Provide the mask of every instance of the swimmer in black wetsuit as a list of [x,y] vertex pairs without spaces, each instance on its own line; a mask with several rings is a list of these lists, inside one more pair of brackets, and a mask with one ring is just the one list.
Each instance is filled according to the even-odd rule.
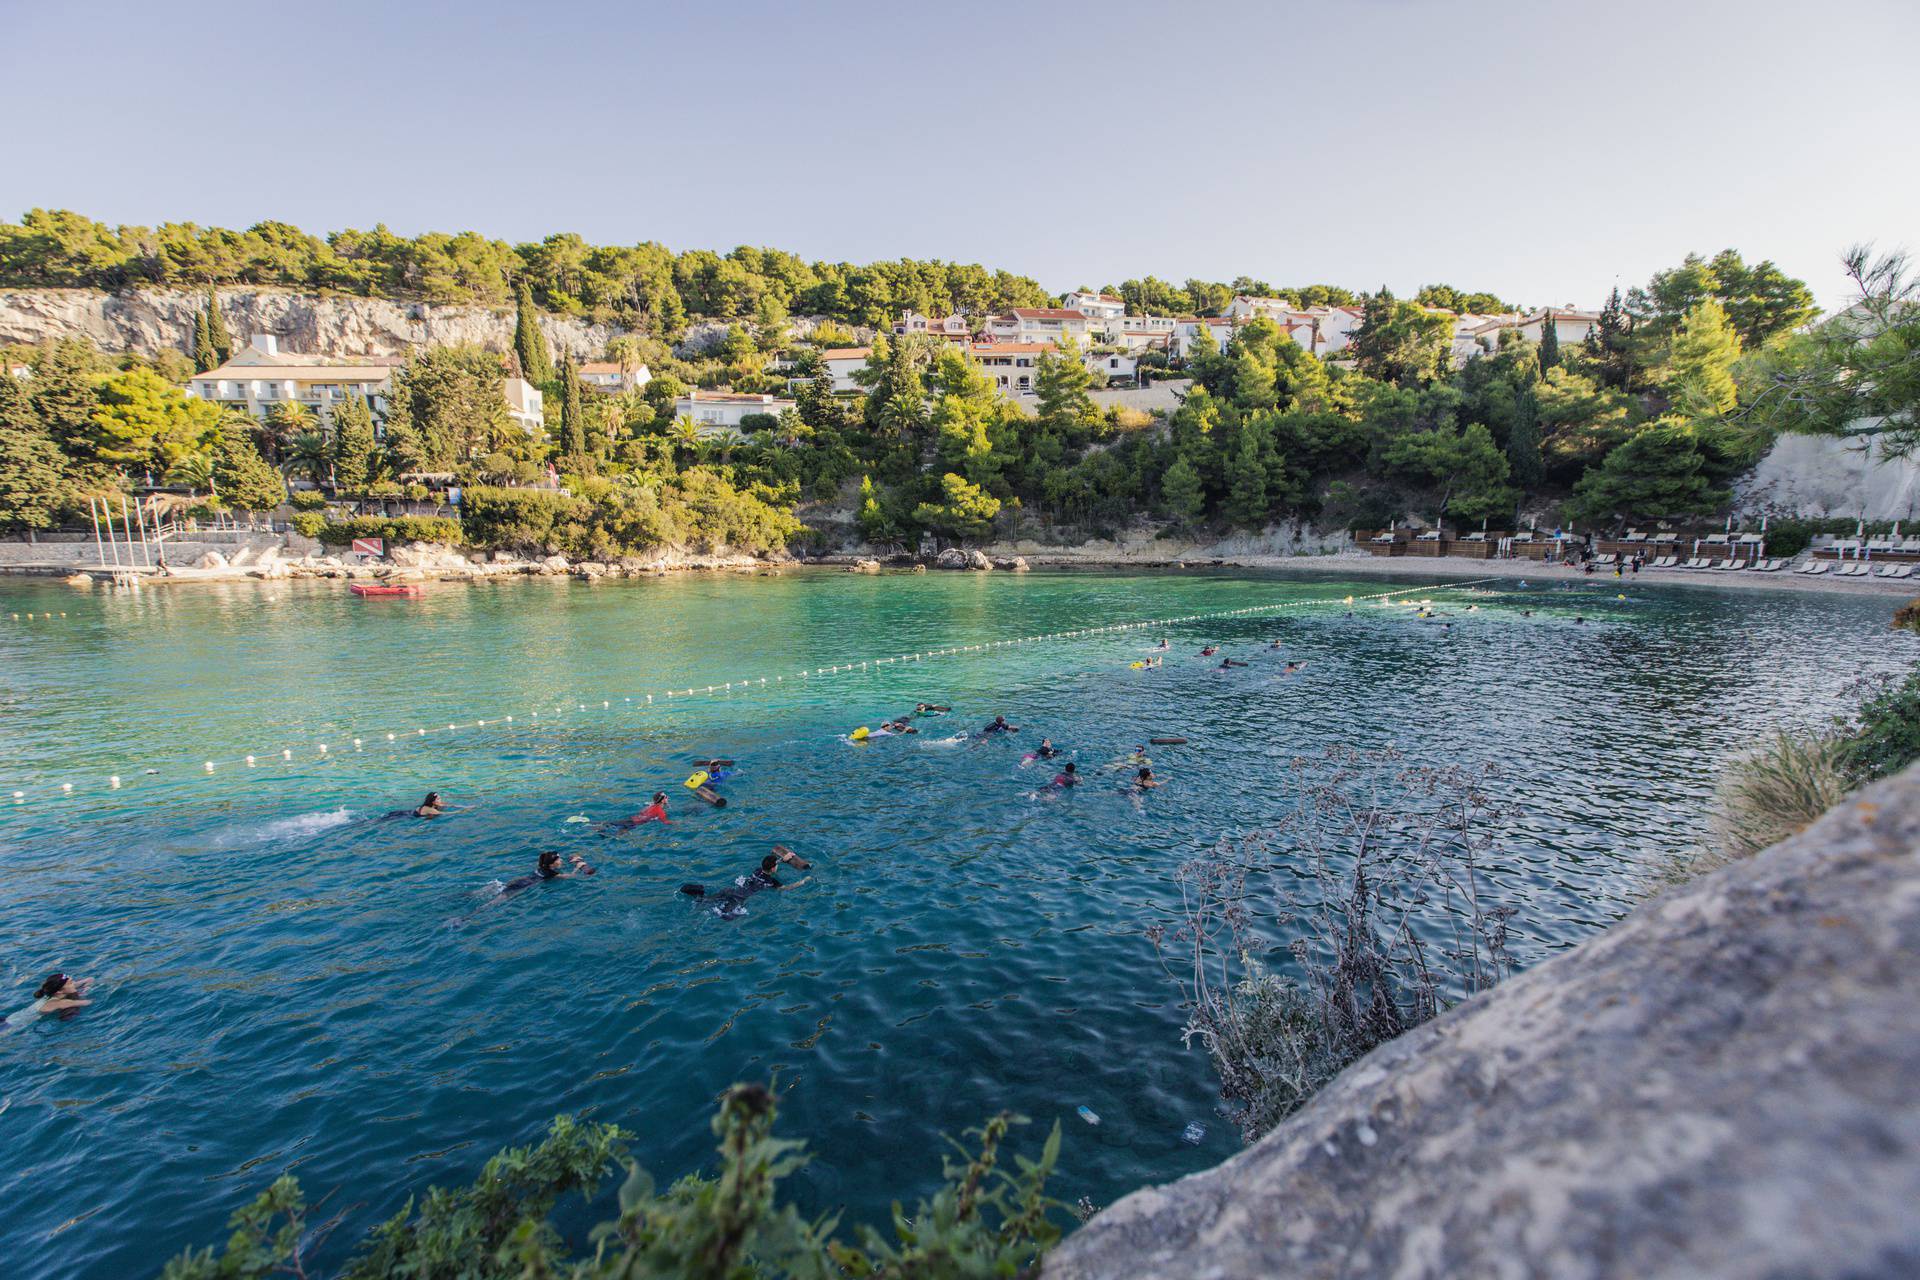
[[1050,759],[1060,754],[1059,749],[1052,745],[1050,738],[1044,738],[1033,754],[1037,759]]
[[484,906],[496,905],[538,883],[555,879],[584,877],[595,874],[595,870],[577,855],[571,855],[571,869],[566,871],[560,869],[562,855],[557,851],[550,850],[540,853],[534,874],[520,877],[508,882]]
[[764,857],[757,869],[732,886],[709,892],[703,885],[692,883],[682,885],[680,892],[689,896],[711,901],[715,913],[725,920],[745,915],[745,899],[760,891],[796,888],[808,882],[810,876],[789,884],[781,883],[773,873],[782,862],[801,870],[810,870],[811,864],[782,845],[774,845],[772,853]]
[[982,729],[981,734],[1009,733],[1018,731],[1018,726],[1013,726],[1008,723],[1003,715],[997,715],[995,720]]
[[1235,667],[1244,667],[1248,665],[1246,662],[1234,660],[1230,658],[1224,658],[1217,669],[1223,670]]

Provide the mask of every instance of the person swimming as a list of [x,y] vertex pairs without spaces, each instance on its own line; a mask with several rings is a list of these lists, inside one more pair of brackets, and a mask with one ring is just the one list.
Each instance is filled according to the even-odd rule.
[[1275,651],[1280,650],[1283,646],[1283,642],[1281,638],[1276,637],[1269,645],[1269,649]]
[[535,873],[508,881],[484,906],[494,906],[538,883],[556,879],[585,877],[595,874],[595,870],[576,854],[570,856],[571,870],[561,870],[562,855],[557,851],[549,850],[539,854]]
[[1164,636],[1154,648],[1164,651],[1170,649],[1170,643]]
[[1282,675],[1292,675],[1303,669],[1306,664],[1304,661],[1290,661],[1285,664]]
[[944,715],[952,709],[948,706],[924,703],[917,703],[913,714],[917,716],[926,715]]
[[1050,759],[1060,754],[1059,750],[1052,745],[1050,738],[1043,737],[1042,742],[1033,754],[1036,759]]
[[629,830],[648,822],[659,822],[666,826],[671,824],[667,814],[667,794],[663,791],[656,791],[653,795],[651,803],[636,814],[612,824],[616,829]]
[[1249,664],[1243,661],[1238,661],[1228,657],[1224,657],[1219,665],[1218,670],[1224,670],[1235,667],[1247,667]]
[[441,803],[440,793],[433,791],[427,794],[420,805],[412,811],[413,816],[423,818],[438,817],[445,811]]
[[1199,652],[1199,656],[1210,657],[1214,655],[1218,650],[1218,645],[1206,645]]
[[1078,785],[1080,781],[1077,771],[1077,766],[1074,762],[1070,761],[1063,766],[1062,771],[1053,778],[1049,785],[1056,789],[1066,789]]
[[92,979],[71,977],[61,972],[55,972],[46,978],[35,991],[33,1004],[0,1020],[0,1025],[21,1025],[38,1016],[65,1013],[91,1004],[84,994],[92,984]]
[[1006,721],[1004,715],[997,715],[994,720],[983,728],[980,733],[984,735],[989,734],[1017,732],[1019,727],[1011,725]]
[[1133,783],[1133,789],[1137,791],[1145,791],[1159,787],[1161,783],[1154,775],[1151,767],[1142,766],[1138,771]]
[[773,852],[765,856],[756,870],[739,879],[735,885],[709,892],[703,885],[696,883],[683,884],[680,889],[681,894],[712,902],[714,913],[724,919],[734,919],[746,913],[745,900],[760,891],[796,888],[810,881],[810,875],[790,884],[779,881],[774,873],[781,862],[806,872],[812,865],[783,845],[773,845]]

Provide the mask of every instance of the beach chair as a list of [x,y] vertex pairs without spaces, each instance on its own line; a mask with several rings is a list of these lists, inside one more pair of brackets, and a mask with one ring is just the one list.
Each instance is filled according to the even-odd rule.
[[1912,573],[1912,565],[1888,565],[1881,567],[1875,571],[1873,576],[1883,579],[1902,579],[1909,578]]
[[1668,555],[1657,558],[1653,563],[1651,567],[1659,569],[1664,569],[1676,567],[1679,562],[1677,556]]
[[1684,568],[1692,570],[1707,569],[1711,563],[1707,558],[1697,556],[1688,559],[1685,563]]
[[1745,562],[1737,559],[1728,559],[1718,563],[1715,567],[1718,571],[1739,571],[1745,568]]
[[1786,560],[1779,558],[1767,558],[1756,567],[1765,572],[1773,572],[1781,570],[1786,566]]
[[1607,553],[1594,557],[1593,562],[1597,567],[1601,567],[1610,566],[1619,561],[1619,556],[1615,553]]
[[1837,571],[1838,576],[1859,577],[1869,576],[1869,567],[1863,562],[1856,561],[1840,565]]
[[1824,561],[1811,561],[1799,571],[1809,575],[1820,575],[1829,573],[1832,568],[1832,562]]

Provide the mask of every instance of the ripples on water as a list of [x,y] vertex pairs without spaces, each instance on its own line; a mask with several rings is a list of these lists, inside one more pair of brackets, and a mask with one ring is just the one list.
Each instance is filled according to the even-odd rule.
[[[1817,594],[1630,588],[1424,592],[1458,610],[1450,632],[1390,609],[1340,606],[1381,584],[1314,577],[999,574],[876,578],[852,575],[446,588],[416,602],[355,602],[330,587],[195,589],[87,597],[39,585],[0,590],[0,613],[66,609],[67,618],[0,629],[0,788],[33,787],[33,801],[1,811],[0,988],[14,1009],[51,966],[99,976],[98,1003],[78,1018],[0,1033],[0,1251],[10,1275],[116,1277],[149,1273],[182,1245],[220,1239],[226,1216],[282,1171],[357,1209],[331,1254],[430,1180],[467,1180],[486,1156],[568,1110],[628,1126],[642,1162],[666,1177],[706,1164],[712,1099],[732,1080],[777,1076],[787,1093],[781,1128],[815,1150],[795,1189],[808,1210],[844,1205],[870,1220],[934,1183],[939,1141],[1005,1107],[1067,1128],[1057,1195],[1099,1200],[1216,1162],[1235,1149],[1202,1054],[1180,1048],[1180,1012],[1140,928],[1173,908],[1172,869],[1216,840],[1272,822],[1280,762],[1331,742],[1399,746],[1420,761],[1501,762],[1503,795],[1525,809],[1500,871],[1526,962],[1579,939],[1629,909],[1650,861],[1696,838],[1715,771],[1768,727],[1831,715],[1851,678],[1911,663],[1917,643],[1885,630],[1890,602]],[[635,710],[621,696],[1058,629],[1306,598],[1326,602],[1279,617],[1176,626],[1164,671],[1126,669],[1157,636],[1135,633],[1033,645]],[[682,882],[730,883],[778,839],[817,862],[809,886],[750,899],[746,918],[724,923],[675,891]],[[1006,713],[1024,733],[980,748],[897,738],[854,748],[837,736],[925,699],[954,704],[943,733]],[[601,871],[478,909],[545,846],[582,851]],[[1098,770],[1152,732],[1194,739],[1154,754],[1167,786],[1138,803]],[[1075,753],[1091,784],[1064,798],[1035,797],[1051,771],[1020,759],[1041,732]],[[656,787],[671,791],[675,822],[609,838],[566,817],[631,814]],[[678,784],[698,757],[739,758],[724,813],[696,804]],[[386,747],[384,732],[511,714],[516,722]],[[462,809],[432,823],[377,820],[431,788]],[[1223,675],[1193,655],[1209,639],[1255,665]],[[1306,672],[1287,679],[1260,646],[1278,634]],[[196,762],[250,752],[264,764],[204,777]],[[1194,1119],[1210,1127],[1199,1148],[1179,1140]]]

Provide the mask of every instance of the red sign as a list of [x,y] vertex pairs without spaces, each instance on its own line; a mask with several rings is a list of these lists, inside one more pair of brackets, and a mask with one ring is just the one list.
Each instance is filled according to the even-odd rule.
[[354,553],[370,556],[384,556],[384,540],[379,538],[364,538],[352,540],[351,549]]

